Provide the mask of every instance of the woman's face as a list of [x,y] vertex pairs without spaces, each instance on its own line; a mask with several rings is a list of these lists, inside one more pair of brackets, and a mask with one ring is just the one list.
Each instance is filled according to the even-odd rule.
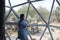
[[24,15],[23,18],[24,20]]
[[21,14],[20,19],[24,20],[24,15],[22,15]]
[[22,18],[24,21],[24,16]]

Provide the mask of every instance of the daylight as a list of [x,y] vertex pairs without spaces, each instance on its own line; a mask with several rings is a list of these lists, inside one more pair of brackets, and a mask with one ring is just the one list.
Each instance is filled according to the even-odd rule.
[[[26,34],[28,39],[29,40],[60,40],[60,30],[59,32],[60,28],[60,0],[5,0],[5,24],[6,22],[5,26],[6,34],[6,39],[9,40],[18,40],[18,36],[21,36],[18,34],[22,32],[18,30],[22,30],[20,29],[19,29],[22,25],[23,24],[23,25],[27,30],[27,34],[25,30],[24,29],[25,33],[24,31],[25,37],[26,40]],[[24,22],[23,20],[22,24],[20,23],[19,23],[23,18]],[[21,16],[21,14],[24,15],[26,16]],[[25,20],[26,22],[24,25]],[[23,38],[22,35],[21,37]],[[26,28],[25,26],[26,24]]]

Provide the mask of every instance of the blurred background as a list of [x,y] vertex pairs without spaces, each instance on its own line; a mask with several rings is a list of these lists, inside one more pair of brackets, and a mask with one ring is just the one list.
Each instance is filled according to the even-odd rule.
[[[39,40],[46,27],[46,26],[43,25],[47,24],[43,21],[44,18],[44,20],[48,23],[49,15],[50,17],[50,12],[52,13],[50,18],[50,19],[49,23],[50,21],[49,25],[59,26],[60,27],[60,7],[56,0],[55,0],[54,5],[52,11],[52,12],[51,11],[53,0],[45,0],[41,1],[43,0],[39,1],[41,0],[29,0],[33,2],[31,3],[34,5],[32,6],[33,5],[28,5],[30,4],[26,2],[29,2],[26,0],[12,0],[8,1],[10,0],[5,0],[5,7],[6,5],[5,10],[5,25],[6,35],[6,39],[9,40],[16,40],[18,33],[17,35],[18,31],[18,28],[17,23],[19,19],[19,17],[21,13],[25,14],[25,20],[29,23],[33,25],[34,24],[36,25],[29,27],[27,27],[27,28],[32,38],[32,39],[37,40]],[[54,39],[55,40],[60,40],[60,28],[55,27],[49,27]],[[41,40],[52,40],[48,29],[47,28]],[[41,15],[43,17],[43,19],[40,17],[40,16],[36,11],[37,10]],[[29,34],[28,36],[29,40],[31,40]],[[33,8],[33,6],[34,6],[36,8],[36,10]],[[60,0],[57,1],[60,3]],[[29,10],[28,12],[28,8],[29,6]],[[36,26],[39,24],[40,26]],[[25,3],[27,4],[22,4]],[[41,26],[42,24],[43,26]],[[37,2],[34,2],[35,1]]]

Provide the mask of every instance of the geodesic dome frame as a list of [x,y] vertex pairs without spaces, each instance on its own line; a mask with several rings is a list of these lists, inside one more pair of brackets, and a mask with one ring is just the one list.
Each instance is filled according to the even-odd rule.
[[[53,1],[50,13],[49,18],[47,23],[45,20],[35,7],[32,3],[34,2],[43,1],[41,0],[37,0],[33,1],[27,0],[27,2],[23,3],[17,5],[11,6],[11,4],[10,0],[8,0],[10,6],[5,5],[7,6],[4,7],[10,8],[8,15],[5,17],[5,21],[7,19],[10,14],[11,10],[13,12],[15,16],[19,19],[19,17],[16,13],[13,8],[17,7],[18,6],[24,5],[28,3],[29,4],[28,7],[26,15],[26,21],[28,16],[30,5],[32,6],[39,16],[40,18],[41,16],[41,19],[46,23],[44,24],[38,24],[34,25],[36,24],[32,24],[30,25],[37,26],[46,26],[46,27],[43,32],[39,40],[41,40],[47,28],[49,32],[52,40],[54,40],[53,36],[50,30],[50,27],[53,27],[60,28],[60,26],[50,25],[50,20],[52,13],[52,12],[54,5],[55,1],[59,4],[60,7],[60,4],[58,0],[54,0]],[[14,22],[6,22],[6,25],[16,25],[18,23]],[[31,40],[32,40],[32,38],[30,34],[29,33]]]

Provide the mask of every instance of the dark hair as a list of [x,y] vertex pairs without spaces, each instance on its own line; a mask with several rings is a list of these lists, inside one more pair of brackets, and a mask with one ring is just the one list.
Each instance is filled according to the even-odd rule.
[[24,15],[25,14],[20,14],[20,19],[23,20],[24,18],[23,19]]

